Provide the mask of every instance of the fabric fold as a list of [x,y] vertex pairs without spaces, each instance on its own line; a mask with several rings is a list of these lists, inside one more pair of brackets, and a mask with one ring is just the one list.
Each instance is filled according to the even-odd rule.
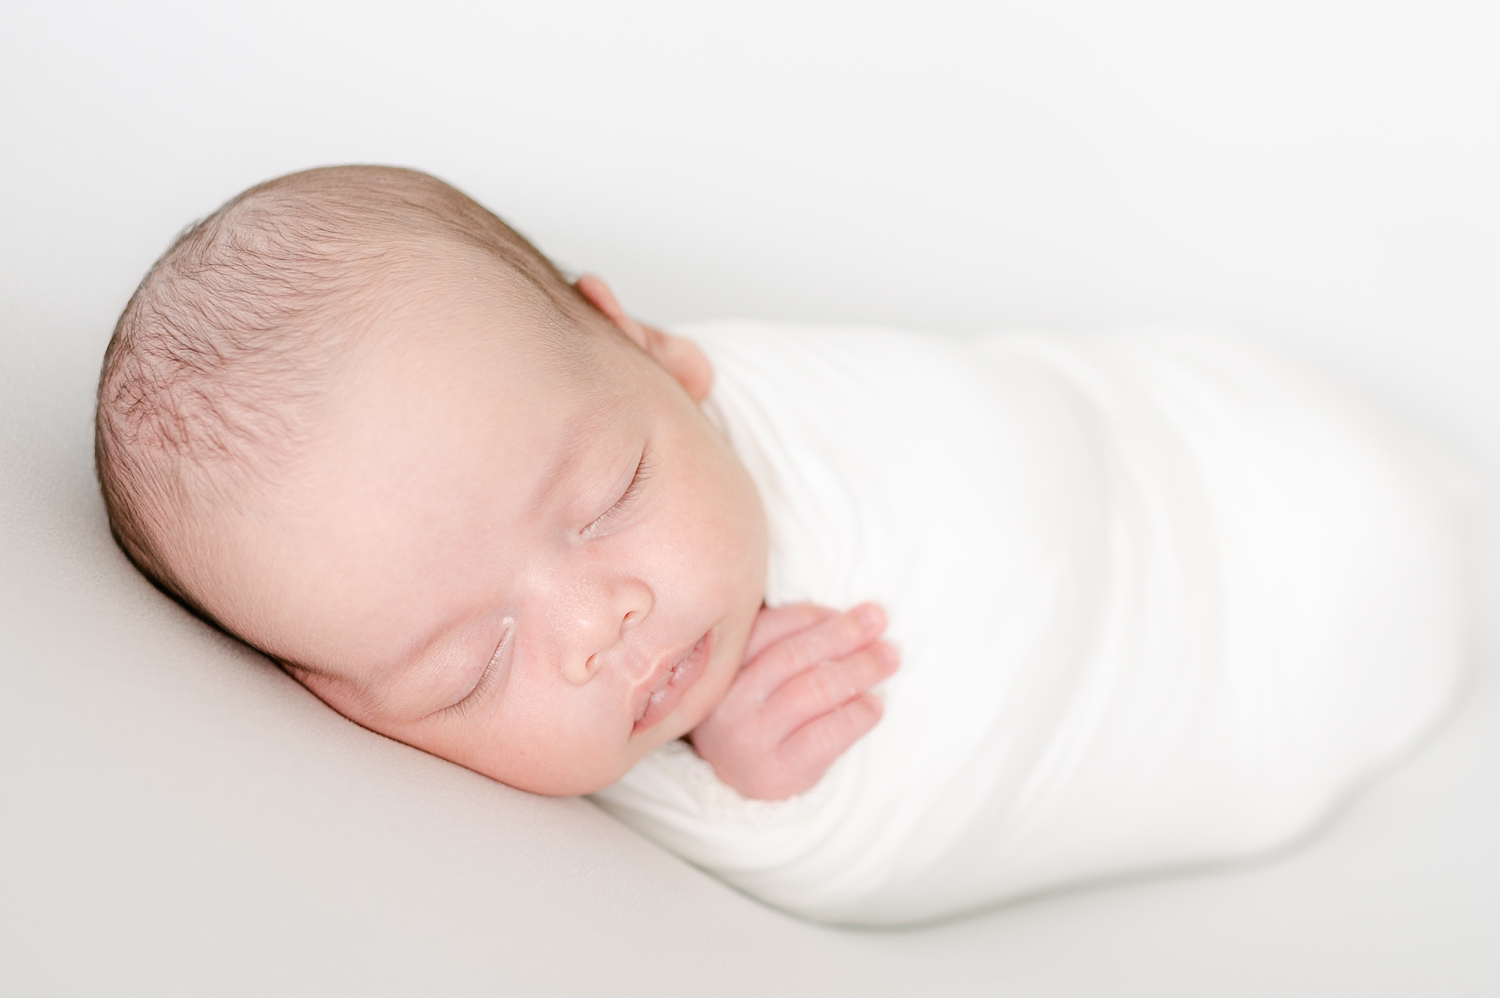
[[1018,333],[956,338],[881,329],[724,322],[680,327],[714,362],[717,383],[705,407],[758,482],[771,530],[767,604],[882,602],[904,664],[884,688],[885,718],[806,794],[785,802],[745,801],[681,742],[664,747],[594,799],[629,825],[752,895],[809,919],[893,926],[941,918],[1091,878],[1246,856],[1287,842],[1314,826],[1349,790],[1395,758],[1442,715],[1465,668],[1464,465],[1354,394],[1252,345],[1217,335],[1143,331],[1092,336]]

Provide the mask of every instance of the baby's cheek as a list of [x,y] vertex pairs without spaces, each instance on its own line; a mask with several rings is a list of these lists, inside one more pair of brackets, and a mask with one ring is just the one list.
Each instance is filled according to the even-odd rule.
[[516,788],[546,795],[567,795],[591,792],[618,778],[618,764],[610,750],[596,734],[600,727],[597,710],[569,710],[555,698],[519,682],[506,688],[494,709],[428,730],[428,737],[418,747]]

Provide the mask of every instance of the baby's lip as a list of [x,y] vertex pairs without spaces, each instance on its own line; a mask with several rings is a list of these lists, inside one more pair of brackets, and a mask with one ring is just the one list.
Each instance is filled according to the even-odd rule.
[[662,661],[652,672],[648,680],[636,692],[634,733],[638,733],[651,727],[671,713],[684,694],[702,675],[711,655],[713,642],[711,630],[700,637],[693,646]]

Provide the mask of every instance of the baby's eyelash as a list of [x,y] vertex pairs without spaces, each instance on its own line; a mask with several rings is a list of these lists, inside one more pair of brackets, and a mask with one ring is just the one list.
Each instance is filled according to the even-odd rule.
[[644,485],[653,472],[650,449],[643,451],[631,483],[612,507],[585,528],[585,534],[595,533],[600,527],[620,518],[629,512],[637,500]]
[[460,700],[444,709],[442,713],[461,717],[486,700],[491,692],[500,684],[506,671],[501,660],[508,651],[513,637],[513,628],[508,627],[485,669],[474,688]]
[[624,512],[634,503],[646,481],[650,476],[652,469],[647,459],[649,455],[644,451],[641,460],[630,485],[620,499],[613,508],[614,512]]

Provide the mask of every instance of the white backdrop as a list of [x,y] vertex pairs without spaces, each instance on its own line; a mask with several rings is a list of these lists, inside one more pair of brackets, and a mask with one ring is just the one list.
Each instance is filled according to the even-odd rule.
[[1215,325],[1286,344],[1373,388],[1500,470],[1500,5],[1489,2],[911,2],[319,2],[78,4],[0,0],[0,760],[0,990],[42,993],[577,993],[1172,995],[1496,994],[1500,989],[1500,693],[1492,677],[1435,747],[1355,806],[1328,835],[1278,864],[1069,896],[918,933],[867,936],[811,928],[755,906],[632,837],[585,804],[528,798],[344,724],[260,661],[199,628],[145,586],[110,545],[89,468],[91,389],[110,327],[136,282],[178,230],[252,182],[311,165],[364,160],[418,166],[454,182],[511,221],[566,267],[603,273],[637,315],[662,322],[717,316],[866,321],[948,330],[1166,322]]
[[724,315],[876,321],[949,330],[1029,324],[1080,326],[1163,320],[1220,325],[1301,345],[1482,450],[1475,425],[1500,425],[1500,394],[1489,390],[1500,326],[1500,6],[1490,3],[1287,0],[1253,3],[1136,2],[658,2],[404,3],[78,4],[7,1],[0,26],[1,286],[5,307],[34,309],[96,351],[133,284],[179,228],[254,181],[313,164],[370,160],[422,167],[458,184],[518,226],[566,266],[603,272],[637,313],[661,321]]

